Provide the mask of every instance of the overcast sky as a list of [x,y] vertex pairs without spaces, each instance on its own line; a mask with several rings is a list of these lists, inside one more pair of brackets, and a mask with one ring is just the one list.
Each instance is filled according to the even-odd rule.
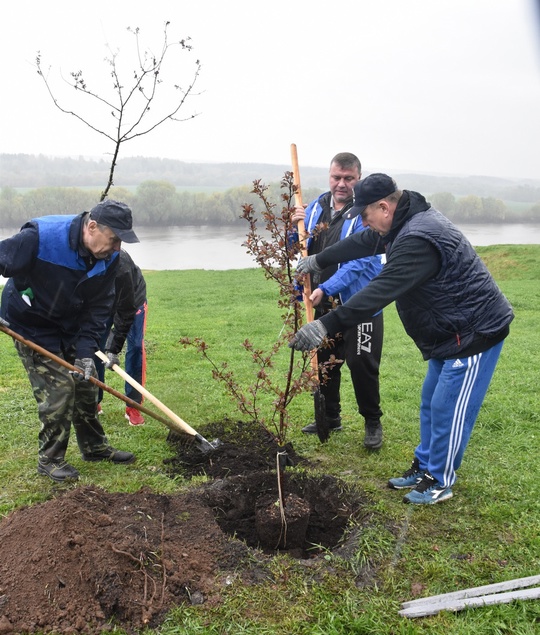
[[356,152],[366,171],[463,174],[540,179],[540,30],[536,0],[340,0],[269,0],[153,0],[149,2],[113,0],[78,3],[68,0],[18,0],[3,8],[0,24],[1,78],[0,152],[101,157],[107,159],[112,148],[106,139],[56,108],[36,72],[35,59],[38,50],[53,85],[61,86],[60,77],[80,69],[97,82],[108,81],[107,44],[124,59],[133,61],[133,46],[126,27],[140,27],[142,44],[158,52],[164,21],[170,21],[170,39],[191,38],[192,49],[178,75],[190,79],[196,58],[203,64],[196,91],[180,114],[200,113],[195,119],[179,123],[167,122],[153,133],[123,145],[120,156],[166,157],[189,162],[251,162],[290,164],[290,143],[297,143],[300,165],[325,167],[337,151]]

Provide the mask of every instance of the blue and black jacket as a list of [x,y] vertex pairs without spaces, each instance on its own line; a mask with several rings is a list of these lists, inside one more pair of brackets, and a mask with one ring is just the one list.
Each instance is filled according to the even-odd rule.
[[[314,277],[313,282],[313,290],[317,285],[327,297],[331,297],[343,303],[364,287],[376,276],[381,272],[383,266],[381,255],[370,255],[372,256],[355,259],[340,264],[336,267],[325,270],[320,278]],[[343,219],[343,215],[352,205],[352,201],[341,210],[337,219],[337,231],[332,229],[333,221],[324,232],[325,236],[317,236],[317,227],[320,223],[330,219],[331,192],[326,192],[310,203],[306,209],[305,225],[306,231],[310,233],[307,242],[307,250],[309,254],[317,253],[323,248],[365,230],[359,217],[349,220]]]
[[109,260],[97,260],[86,249],[82,241],[82,228],[87,212],[77,215],[40,217],[27,222],[16,235],[0,242],[0,273],[9,279],[2,294],[1,314],[15,332],[55,354],[67,354],[76,358],[93,357],[113,307],[115,271],[117,266],[117,252]]

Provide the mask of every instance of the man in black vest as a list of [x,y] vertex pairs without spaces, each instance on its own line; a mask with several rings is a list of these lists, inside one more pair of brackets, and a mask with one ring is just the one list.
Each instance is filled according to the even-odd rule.
[[316,255],[301,259],[297,269],[300,273],[317,272],[333,264],[376,253],[386,253],[387,261],[381,273],[343,305],[300,329],[289,344],[297,350],[311,350],[319,346],[326,335],[331,336],[394,302],[405,329],[429,364],[422,391],[420,410],[420,444],[416,447],[411,468],[400,477],[390,479],[388,483],[392,489],[413,488],[402,500],[415,504],[433,504],[450,498],[460,464],[514,315],[511,305],[499,289],[488,270],[462,232],[431,206],[420,193],[398,189],[394,180],[386,174],[376,173],[359,182],[355,187],[355,204],[348,214],[360,214],[368,230],[353,235]]

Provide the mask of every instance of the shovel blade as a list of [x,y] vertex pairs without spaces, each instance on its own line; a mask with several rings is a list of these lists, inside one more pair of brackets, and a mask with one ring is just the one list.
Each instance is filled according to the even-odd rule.
[[197,433],[194,438],[195,438],[195,443],[198,449],[205,454],[218,450],[223,444],[222,440],[215,439],[211,442],[206,439],[201,435]]
[[322,443],[326,442],[329,438],[330,434],[330,429],[328,420],[326,416],[325,400],[324,396],[318,388],[313,395],[314,399],[315,419],[317,434],[320,441]]

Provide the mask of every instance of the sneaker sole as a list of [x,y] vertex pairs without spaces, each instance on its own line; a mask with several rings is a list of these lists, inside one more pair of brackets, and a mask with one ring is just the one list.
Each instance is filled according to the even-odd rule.
[[392,484],[389,480],[388,483],[388,487],[392,489],[398,490],[407,489],[413,489],[419,483],[421,479],[419,479],[416,483],[408,485],[398,485]]
[[145,421],[144,421],[137,423],[133,423],[128,415],[125,415],[125,417],[129,424],[130,425],[135,427],[144,425],[145,423]]
[[435,499],[431,499],[429,500],[425,499],[421,500],[412,500],[407,497],[410,495],[406,495],[403,499],[403,502],[408,504],[425,505],[430,505],[439,503],[449,499],[453,497],[453,493],[450,489],[450,491],[446,493]]

